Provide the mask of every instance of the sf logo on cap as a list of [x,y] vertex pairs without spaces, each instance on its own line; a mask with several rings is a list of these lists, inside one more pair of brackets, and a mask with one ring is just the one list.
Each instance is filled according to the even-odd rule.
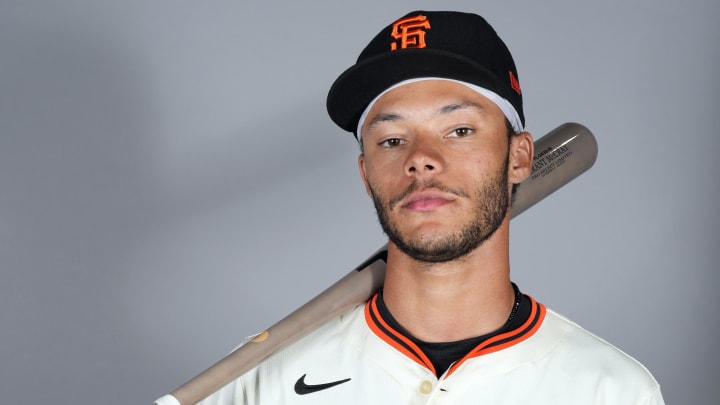
[[391,51],[398,50],[398,44],[400,49],[413,48],[426,48],[425,38],[426,30],[431,28],[430,22],[426,16],[422,15],[415,16],[404,18],[397,21],[393,24],[391,35],[396,41],[391,43]]

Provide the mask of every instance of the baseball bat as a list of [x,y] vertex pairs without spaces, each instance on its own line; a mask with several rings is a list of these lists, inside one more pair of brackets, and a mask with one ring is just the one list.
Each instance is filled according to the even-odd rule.
[[[190,405],[195,404],[248,371],[275,352],[304,336],[322,324],[350,309],[367,301],[383,284],[388,246],[384,245],[357,268],[302,306],[200,374],[156,401],[154,405]],[[597,155],[597,143],[592,133],[585,126],[575,123],[565,123],[534,142],[534,155],[531,175],[517,187],[510,214],[513,218],[589,169],[595,162]]]

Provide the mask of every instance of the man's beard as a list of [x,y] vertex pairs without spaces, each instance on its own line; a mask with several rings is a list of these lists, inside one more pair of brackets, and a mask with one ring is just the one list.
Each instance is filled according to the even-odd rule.
[[430,240],[412,240],[402,233],[397,224],[390,220],[388,213],[391,207],[413,192],[420,189],[434,189],[464,197],[468,196],[461,190],[451,189],[433,180],[426,182],[414,182],[401,194],[390,200],[380,195],[371,187],[373,201],[377,211],[380,224],[391,242],[407,255],[419,261],[436,263],[451,261],[464,256],[472,251],[493,235],[499,227],[507,214],[509,205],[507,174],[508,163],[506,159],[505,166],[480,189],[474,194],[477,200],[473,212],[473,216],[470,221],[460,227],[457,231],[443,237]]

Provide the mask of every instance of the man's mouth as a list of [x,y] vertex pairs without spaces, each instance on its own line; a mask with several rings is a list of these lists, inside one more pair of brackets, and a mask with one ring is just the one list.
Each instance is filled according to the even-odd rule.
[[446,194],[431,190],[426,190],[424,191],[415,192],[409,195],[402,207],[411,211],[424,212],[433,211],[445,205],[449,204],[454,200]]

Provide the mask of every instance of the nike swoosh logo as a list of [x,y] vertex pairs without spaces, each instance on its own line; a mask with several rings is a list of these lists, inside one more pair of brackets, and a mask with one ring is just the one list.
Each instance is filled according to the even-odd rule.
[[313,385],[305,383],[306,374],[298,379],[295,384],[294,388],[295,392],[299,395],[304,395],[320,391],[342,384],[351,380],[350,378],[345,379],[323,384],[315,384]]

